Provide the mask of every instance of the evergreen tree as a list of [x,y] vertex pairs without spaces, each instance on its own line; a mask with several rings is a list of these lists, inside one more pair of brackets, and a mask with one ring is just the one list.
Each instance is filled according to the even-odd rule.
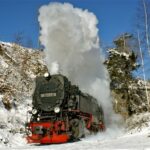
[[127,88],[128,86],[128,81],[132,81],[133,79],[133,71],[137,69],[138,67],[137,62],[136,64],[137,58],[137,56],[130,46],[129,46],[127,41],[132,38],[132,36],[128,34],[122,34],[118,39],[114,41],[115,46],[116,47],[108,50],[109,54],[108,59],[106,62],[108,70],[109,70],[111,81],[111,87],[112,89],[116,89]]
[[116,111],[121,113],[121,115],[125,109],[127,113],[127,115],[131,115],[134,113],[140,112],[147,109],[146,108],[145,101],[146,101],[145,94],[143,89],[141,89],[141,85],[139,84],[139,80],[135,79],[134,75],[133,77],[133,72],[138,69],[139,65],[137,63],[137,55],[134,50],[134,45],[130,44],[134,37],[132,35],[125,33],[118,38],[114,41],[115,47],[116,48],[109,49],[108,52],[109,53],[108,58],[105,63],[107,66],[110,75],[111,81],[110,86],[115,96],[115,100],[119,106],[115,107]]

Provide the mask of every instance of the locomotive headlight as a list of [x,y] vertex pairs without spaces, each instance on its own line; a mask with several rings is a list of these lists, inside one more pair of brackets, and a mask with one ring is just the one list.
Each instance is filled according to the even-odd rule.
[[33,113],[35,115],[37,112],[36,108],[35,110],[34,108],[32,111],[32,115]]
[[59,113],[60,112],[60,108],[59,107],[55,107],[54,110],[55,113]]
[[50,75],[49,74],[47,71],[44,75],[45,79],[46,78]]

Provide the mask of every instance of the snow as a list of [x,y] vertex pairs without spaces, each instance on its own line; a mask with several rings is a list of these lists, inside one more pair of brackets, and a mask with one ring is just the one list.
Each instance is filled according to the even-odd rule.
[[26,112],[27,112],[29,108],[28,105],[31,101],[30,99],[26,99],[26,101],[22,102],[19,103],[21,104],[15,104],[19,106],[16,108],[14,107],[10,110],[5,109],[5,108],[2,102],[3,95],[0,95],[0,149],[5,149],[11,147],[16,147],[25,145],[27,142],[25,138],[24,139],[25,135],[24,133],[25,129],[25,123],[27,119]]
[[0,44],[10,47],[9,46],[11,47],[12,45],[12,43],[0,41]]
[[121,56],[123,56],[127,59],[129,59],[129,54],[124,52],[119,52],[115,49],[117,48],[112,48],[107,51],[110,53],[111,53]]
[[8,64],[2,59],[1,58],[0,56],[0,63],[3,68],[8,68]]
[[138,133],[134,134],[127,134],[116,137],[114,131],[113,135],[111,135],[107,133],[99,133],[98,135],[94,135],[83,139],[81,141],[70,143],[60,144],[42,145],[31,144],[27,144],[20,139],[20,136],[16,137],[16,141],[15,139],[12,143],[17,146],[10,147],[4,148],[8,150],[13,148],[15,150],[20,149],[31,150],[43,150],[41,149],[47,150],[51,149],[52,150],[63,150],[61,149],[70,150],[78,150],[76,149],[83,150],[91,150],[110,149],[127,149],[125,150],[134,149],[139,150],[143,149],[146,150],[150,149],[150,137],[149,137],[147,132]]

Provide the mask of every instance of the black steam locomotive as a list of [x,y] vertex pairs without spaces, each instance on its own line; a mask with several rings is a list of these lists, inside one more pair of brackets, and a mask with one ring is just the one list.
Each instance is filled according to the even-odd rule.
[[27,133],[31,132],[27,137],[28,142],[31,143],[49,144],[50,143],[62,143],[66,142],[70,140],[74,140],[79,139],[85,135],[85,129],[91,132],[96,132],[104,130],[104,119],[103,112],[102,108],[98,104],[96,99],[89,95],[81,92],[77,86],[71,84],[69,80],[64,76],[60,74],[51,76],[47,72],[44,77],[36,77],[36,85],[35,90],[33,96],[33,104],[32,115],[30,121],[27,125]]

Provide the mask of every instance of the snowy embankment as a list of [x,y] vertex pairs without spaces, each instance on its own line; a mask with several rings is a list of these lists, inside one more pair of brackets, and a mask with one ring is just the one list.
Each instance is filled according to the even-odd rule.
[[24,125],[26,121],[26,113],[28,108],[27,105],[28,100],[24,103],[23,103],[16,108],[18,109],[12,108],[12,109],[8,111],[4,106],[1,99],[2,99],[3,95],[0,95],[0,149],[1,147],[3,148],[22,145],[26,143],[26,141],[24,137],[25,126]]

